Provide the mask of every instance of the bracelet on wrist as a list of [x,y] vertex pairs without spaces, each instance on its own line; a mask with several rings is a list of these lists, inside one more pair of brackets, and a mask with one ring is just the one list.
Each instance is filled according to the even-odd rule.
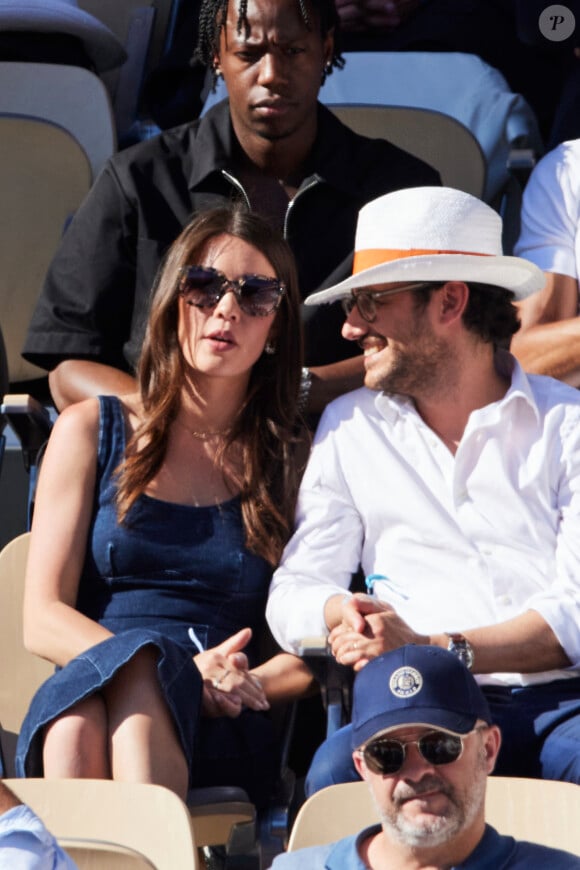
[[312,374],[309,368],[303,367],[301,371],[301,377],[298,395],[298,401],[297,405],[299,413],[304,413],[307,409],[312,383]]

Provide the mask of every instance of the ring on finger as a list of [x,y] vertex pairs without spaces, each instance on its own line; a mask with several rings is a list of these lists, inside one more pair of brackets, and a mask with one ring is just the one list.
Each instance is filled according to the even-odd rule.
[[225,678],[229,675],[230,671],[231,670],[225,669],[223,673],[218,677],[214,677],[212,680],[212,686],[217,689]]

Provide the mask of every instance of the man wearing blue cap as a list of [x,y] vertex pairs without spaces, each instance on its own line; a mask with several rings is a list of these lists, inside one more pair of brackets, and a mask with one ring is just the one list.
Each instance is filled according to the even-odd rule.
[[554,870],[580,867],[580,858],[565,852],[503,836],[484,822],[486,779],[493,769],[501,741],[499,728],[492,724],[488,703],[472,675],[454,654],[433,646],[406,645],[372,660],[355,678],[352,729],[353,761],[359,773],[368,784],[382,822],[340,841],[279,856],[273,862],[272,869],[345,870],[415,870],[440,868],[509,870],[543,868]]

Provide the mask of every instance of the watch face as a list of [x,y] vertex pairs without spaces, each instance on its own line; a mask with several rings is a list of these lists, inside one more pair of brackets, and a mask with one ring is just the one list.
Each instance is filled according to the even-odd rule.
[[469,668],[472,664],[473,658],[471,651],[465,648],[458,647],[457,652],[459,657],[464,664]]
[[461,635],[457,636],[449,635],[450,640],[449,641],[448,650],[456,655],[468,669],[471,669],[474,659],[473,649],[467,640]]

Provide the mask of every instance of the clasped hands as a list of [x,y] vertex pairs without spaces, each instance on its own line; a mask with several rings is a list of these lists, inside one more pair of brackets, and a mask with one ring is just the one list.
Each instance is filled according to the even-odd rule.
[[234,718],[239,715],[244,707],[256,710],[265,710],[270,708],[260,680],[250,671],[247,657],[243,650],[251,640],[252,632],[250,628],[244,628],[220,644],[197,655],[193,659],[203,678],[202,710],[204,715],[210,717],[228,716]]
[[350,665],[357,672],[372,659],[381,654],[409,643],[423,644],[428,643],[428,638],[413,631],[390,604],[363,593],[357,593],[344,602],[342,608],[342,621],[330,631],[328,641],[332,653],[339,664]]

